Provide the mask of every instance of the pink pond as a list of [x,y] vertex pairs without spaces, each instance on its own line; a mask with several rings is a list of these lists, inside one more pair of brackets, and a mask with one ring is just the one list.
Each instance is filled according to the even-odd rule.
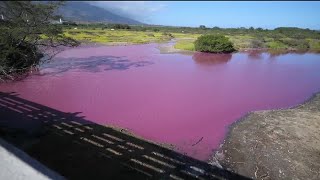
[[[157,44],[145,44],[147,45],[119,46],[81,47],[64,51],[55,57],[54,61],[41,67],[40,74],[35,74],[22,81],[4,84],[0,84],[0,91],[7,92],[16,92],[23,98],[66,112],[81,112],[87,119],[103,125],[110,125],[125,128],[138,135],[147,139],[161,143],[173,144],[177,151],[201,160],[208,160],[215,149],[219,147],[228,130],[228,126],[250,111],[290,107],[302,102],[320,89],[320,54],[308,53],[271,54],[264,52],[255,52],[214,55],[199,53],[189,55],[177,54],[160,54]],[[193,145],[201,139],[198,145]]]

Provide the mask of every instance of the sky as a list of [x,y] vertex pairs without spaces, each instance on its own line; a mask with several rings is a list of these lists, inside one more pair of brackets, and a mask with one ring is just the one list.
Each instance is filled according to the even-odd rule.
[[271,1],[267,2],[239,1],[235,2],[217,1],[112,1],[105,2],[103,1],[90,3],[106,9],[112,10],[120,15],[130,17],[133,19],[149,24],[198,27],[200,25],[204,25],[208,27],[218,26],[221,27],[258,27],[272,29],[278,27],[296,27],[314,29],[320,30],[320,2],[303,1],[297,2],[290,2],[286,1],[280,2]]

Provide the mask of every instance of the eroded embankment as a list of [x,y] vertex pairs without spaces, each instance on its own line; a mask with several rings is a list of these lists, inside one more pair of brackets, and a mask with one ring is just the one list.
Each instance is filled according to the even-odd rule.
[[319,93],[303,104],[293,108],[281,110],[261,111],[251,113],[231,126],[229,134],[224,143],[215,154],[213,159],[218,159],[222,166],[228,169],[243,175],[257,179],[320,179],[320,93]]

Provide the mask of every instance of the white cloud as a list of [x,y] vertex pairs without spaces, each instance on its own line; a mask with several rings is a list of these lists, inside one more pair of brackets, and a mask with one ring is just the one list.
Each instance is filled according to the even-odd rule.
[[145,1],[97,1],[95,2],[87,2],[89,3],[96,6],[101,7],[114,13],[123,16],[138,20],[144,22],[149,22],[152,15],[162,10],[167,7],[167,6],[166,2],[161,2],[153,1],[155,2]]

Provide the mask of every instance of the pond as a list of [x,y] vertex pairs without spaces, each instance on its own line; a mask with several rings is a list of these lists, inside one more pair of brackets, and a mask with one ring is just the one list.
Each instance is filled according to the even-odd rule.
[[66,50],[57,55],[51,63],[43,65],[38,72],[34,73],[22,81],[0,84],[0,92],[16,92],[23,98],[66,112],[81,112],[87,119],[103,125],[114,126],[127,129],[138,136],[152,141],[174,145],[175,150],[201,160],[208,160],[214,151],[222,142],[228,131],[228,126],[246,114],[251,111],[292,107],[303,102],[314,93],[320,90],[320,54],[312,53],[291,53],[279,54],[255,51],[213,55],[204,53],[184,54],[161,54],[157,44],[146,44],[142,45],[120,46],[104,46],[80,47]]

